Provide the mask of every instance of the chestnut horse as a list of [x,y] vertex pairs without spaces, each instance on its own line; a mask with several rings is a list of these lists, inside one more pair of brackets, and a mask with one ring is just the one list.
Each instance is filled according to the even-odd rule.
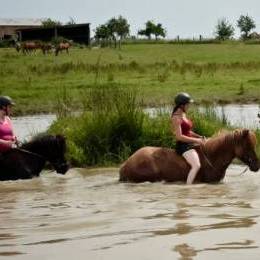
[[[251,171],[259,171],[259,162],[255,151],[256,143],[256,137],[254,133],[246,129],[245,129],[220,134],[207,140],[204,145],[195,147],[200,157],[201,167],[196,177],[195,182],[203,182],[208,183],[219,182],[224,178],[227,168],[234,158],[238,158],[249,167]],[[170,182],[186,182],[190,166],[183,157],[179,155],[172,149],[157,147],[144,147],[137,151],[124,162],[120,169],[120,181],[143,182],[148,181],[152,182],[164,180]]]
[[66,50],[67,54],[69,53],[69,48],[70,48],[72,44],[69,42],[62,42],[58,44],[55,48],[55,55],[58,56],[59,52],[63,52],[61,51]]

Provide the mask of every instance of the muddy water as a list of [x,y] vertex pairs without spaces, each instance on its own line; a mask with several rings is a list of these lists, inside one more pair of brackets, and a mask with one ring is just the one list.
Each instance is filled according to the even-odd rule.
[[118,182],[118,169],[114,168],[93,170],[71,169],[66,176],[60,176],[50,172],[45,172],[41,177],[26,181],[4,182],[0,183],[0,258],[9,259],[74,259],[126,259],[150,259],[259,259],[260,245],[260,172],[240,175],[242,168],[238,166],[231,166],[228,171],[227,177],[222,184],[214,185],[201,184],[190,186],[161,183],[127,184]]
[[[191,186],[161,183],[128,184],[118,183],[118,168],[92,170],[72,169],[64,177],[51,172],[44,172],[41,177],[26,181],[0,182],[0,259],[19,259],[23,260],[46,259],[104,259],[108,260],[121,259],[161,260],[166,259],[259,259],[260,249],[260,172],[240,175],[243,169],[239,166],[231,166],[223,183],[218,185],[210,185],[202,184]],[[54,119],[54,116],[34,116],[14,119],[16,132],[20,139],[28,139],[31,135],[45,130]]]

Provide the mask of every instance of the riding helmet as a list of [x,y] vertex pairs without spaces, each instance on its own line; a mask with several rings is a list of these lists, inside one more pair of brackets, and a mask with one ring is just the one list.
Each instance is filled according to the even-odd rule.
[[4,107],[10,105],[15,105],[15,104],[12,99],[8,96],[0,96],[0,107]]
[[175,100],[175,104],[178,106],[183,105],[190,103],[192,103],[195,101],[190,97],[191,96],[187,93],[182,92],[182,93],[177,94],[177,97],[176,95],[174,102]]

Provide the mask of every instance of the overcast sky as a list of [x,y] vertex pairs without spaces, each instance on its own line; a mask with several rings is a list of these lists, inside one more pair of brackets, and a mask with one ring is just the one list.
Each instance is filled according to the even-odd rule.
[[[65,0],[0,0],[0,18],[45,18],[49,17],[62,22],[68,22],[71,16],[77,23],[91,23],[91,30],[95,29],[96,26],[106,22],[110,18],[116,16],[121,15],[128,19],[131,26],[131,35],[136,34],[137,30],[142,28],[147,20],[151,20],[162,23],[167,31],[167,38],[173,38],[179,35],[183,38],[187,38],[198,37],[200,34],[206,37],[212,37],[213,35],[215,26],[219,18],[226,17],[235,27],[237,18],[242,14],[249,14],[255,21],[257,26],[255,30],[260,31],[260,0],[214,0],[138,0]],[[239,34],[238,28],[235,35]]]

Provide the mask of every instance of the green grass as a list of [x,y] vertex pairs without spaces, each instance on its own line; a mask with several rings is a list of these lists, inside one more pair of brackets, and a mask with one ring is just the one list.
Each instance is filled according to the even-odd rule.
[[82,49],[76,48],[72,49],[69,55],[64,53],[56,57],[52,55],[43,56],[41,52],[26,56],[11,49],[0,49],[0,94],[12,96],[17,104],[15,114],[22,114],[48,112],[55,112],[57,108],[57,102],[66,90],[70,92],[70,105],[73,110],[83,109],[84,103],[81,98],[98,85],[106,86],[112,83],[124,89],[133,89],[139,93],[144,106],[159,106],[172,103],[174,95],[180,91],[185,91],[190,93],[198,103],[225,103],[236,102],[247,103],[260,101],[259,89],[260,85],[260,45],[246,44],[233,42],[224,44],[179,44],[124,44],[121,50],[107,49]]

